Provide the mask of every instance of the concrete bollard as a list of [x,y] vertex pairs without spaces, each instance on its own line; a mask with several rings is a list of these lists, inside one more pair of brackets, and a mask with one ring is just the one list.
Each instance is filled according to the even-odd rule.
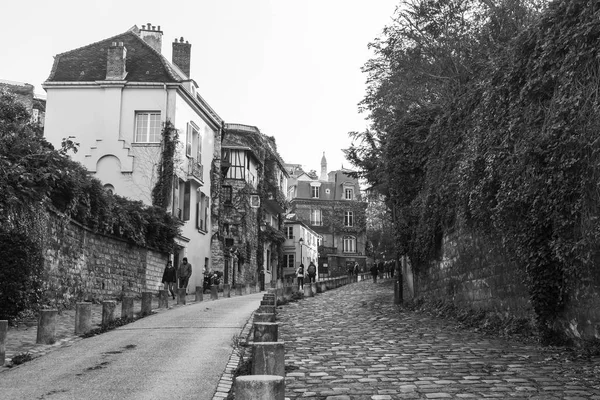
[[195,289],[195,301],[198,302],[202,302],[203,300],[203,286],[196,286]]
[[230,285],[228,284],[224,284],[223,287],[223,297],[227,298],[231,297],[230,294]]
[[261,287],[259,283],[258,282],[255,286],[255,293],[260,293],[261,291]]
[[186,305],[186,297],[187,293],[186,288],[179,288],[177,291],[177,304],[180,305]]
[[252,368],[252,375],[275,375],[285,377],[285,357],[284,342],[255,342],[253,345]]
[[261,313],[258,312],[254,313],[254,323],[261,322],[263,322],[274,323],[276,319],[275,314],[271,313]]
[[168,300],[169,294],[168,290],[159,290],[159,301],[158,308],[168,308]]
[[132,319],[134,315],[134,298],[130,296],[125,296],[122,301],[121,308],[121,318],[123,318]]
[[152,299],[153,293],[151,292],[142,292],[141,307],[141,315],[143,316],[150,315],[152,312]]
[[6,358],[6,342],[8,327],[8,320],[0,320],[0,366],[3,366],[5,362]]
[[276,314],[276,307],[274,306],[259,306],[257,312],[262,313],[269,313]]
[[305,284],[304,287],[304,297],[312,297],[314,296],[312,292],[312,286],[309,284]]
[[107,301],[102,301],[102,320],[101,322],[102,326],[108,325],[111,322],[115,319],[115,315],[114,315],[116,307],[116,301],[114,300],[105,300]]
[[327,287],[326,282],[322,281],[319,282],[320,288],[320,292],[323,293],[323,292],[327,291]]
[[284,377],[272,375],[246,375],[235,378],[234,387],[234,391],[236,400],[254,400],[258,399],[265,400],[285,400],[285,388]]
[[88,302],[77,302],[76,305],[75,330],[75,335],[81,335],[86,333],[91,330],[91,312],[92,304]]
[[51,344],[55,343],[56,322],[57,318],[58,310],[54,309],[48,310],[40,310],[38,322],[36,344]]
[[268,300],[262,300],[260,304],[262,306],[275,306],[275,301],[270,299],[266,299]]
[[311,290],[313,294],[313,296],[318,293],[318,289],[317,284],[316,282],[313,282],[309,285],[311,286]]
[[278,338],[278,324],[276,323],[259,322],[253,325],[254,331],[254,342],[277,342]]
[[236,285],[235,288],[235,292],[236,296],[240,296],[243,295],[243,287],[240,285]]
[[251,286],[250,284],[246,284],[245,289],[245,294],[251,294]]
[[218,286],[213,285],[213,286],[210,287],[211,295],[211,299],[213,300],[217,300],[218,298]]

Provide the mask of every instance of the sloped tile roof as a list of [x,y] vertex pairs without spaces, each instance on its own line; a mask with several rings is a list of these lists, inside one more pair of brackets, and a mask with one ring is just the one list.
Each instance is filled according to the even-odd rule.
[[185,80],[176,70],[162,55],[149,45],[137,34],[138,29],[136,25],[124,33],[57,55],[50,75],[47,82],[90,82],[106,80],[107,51],[113,42],[122,42],[127,50],[126,59],[126,69],[127,73],[125,80],[131,82],[159,82],[163,83],[178,82]]

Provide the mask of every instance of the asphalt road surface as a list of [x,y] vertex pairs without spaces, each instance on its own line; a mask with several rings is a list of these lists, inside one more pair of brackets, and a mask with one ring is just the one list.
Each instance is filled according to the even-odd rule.
[[58,349],[0,374],[0,399],[43,399],[48,400],[79,399],[188,399],[211,400],[232,352],[233,337],[239,334],[247,321],[260,304],[262,293],[248,295],[192,304],[179,307],[147,317],[112,331],[88,339],[77,341],[71,346]]

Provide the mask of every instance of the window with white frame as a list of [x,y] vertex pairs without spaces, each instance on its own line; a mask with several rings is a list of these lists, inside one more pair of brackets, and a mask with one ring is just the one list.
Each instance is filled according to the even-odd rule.
[[135,143],[160,143],[161,139],[161,121],[160,112],[135,112]]
[[295,259],[294,254],[284,254],[284,260],[283,264],[284,268],[293,268],[295,267],[294,262],[295,264]]
[[[186,142],[186,156],[190,158],[196,158],[197,162],[200,163],[199,156],[199,130],[197,126],[192,123],[187,123]],[[196,148],[196,154],[194,154],[194,148]]]
[[353,211],[345,211],[344,216],[344,226],[348,227],[352,227],[353,225],[353,219],[354,215]]
[[317,186],[311,186],[311,197],[314,198],[319,198],[319,189],[321,189]]
[[352,188],[345,188],[344,193],[344,198],[347,200],[352,200],[354,197],[354,189]]
[[285,233],[286,239],[292,239],[294,238],[293,231],[293,226],[286,226],[285,229]]
[[351,236],[344,236],[343,239],[343,252],[346,253],[355,253],[356,251],[356,238]]
[[314,226],[322,226],[322,214],[320,209],[312,209],[310,213],[310,224]]

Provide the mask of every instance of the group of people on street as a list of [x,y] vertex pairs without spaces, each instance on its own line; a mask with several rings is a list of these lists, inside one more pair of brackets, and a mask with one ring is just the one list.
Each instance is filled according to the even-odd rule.
[[175,268],[170,260],[168,262],[163,273],[162,282],[165,286],[165,290],[169,290],[170,294],[171,294],[173,299],[175,299],[175,289],[177,286],[177,282],[179,282],[179,288],[187,288],[190,278],[192,274],[192,265],[188,261],[187,257],[184,257],[181,263],[178,268]]
[[299,290],[303,290],[305,276],[308,279],[307,283],[316,282],[316,273],[317,271],[316,266],[312,260],[311,260],[306,271],[305,272],[304,264],[300,264],[296,271],[296,275],[298,283]]

